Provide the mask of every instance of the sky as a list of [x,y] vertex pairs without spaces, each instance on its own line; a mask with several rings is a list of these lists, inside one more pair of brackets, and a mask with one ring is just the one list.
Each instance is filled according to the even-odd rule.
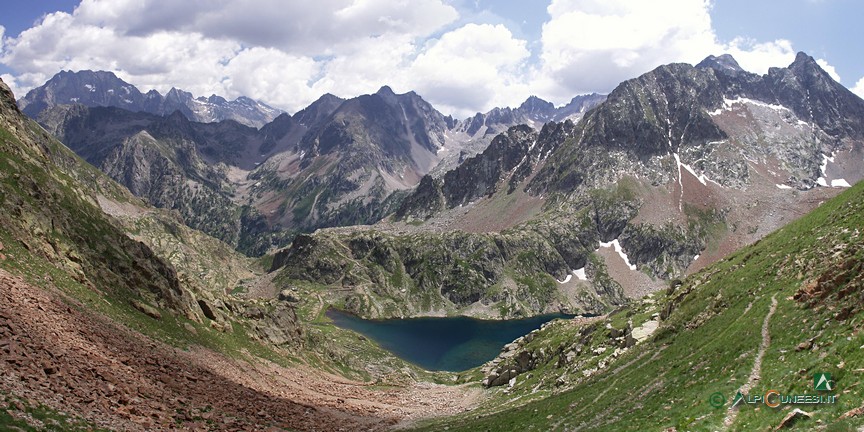
[[108,70],[145,92],[153,88],[164,94],[173,86],[198,96],[251,97],[293,114],[327,92],[346,98],[374,92],[385,84],[398,93],[415,91],[444,113],[461,118],[499,106],[517,106],[532,94],[561,106],[580,93],[609,93],[619,83],[670,62],[697,63],[707,55],[731,53],[746,70],[764,75],[770,67],[788,67],[799,50],[809,53],[839,82],[864,97],[864,60],[858,44],[864,39],[864,2],[857,0],[316,0],[27,0],[5,5],[0,20],[0,76],[19,98],[63,70]]

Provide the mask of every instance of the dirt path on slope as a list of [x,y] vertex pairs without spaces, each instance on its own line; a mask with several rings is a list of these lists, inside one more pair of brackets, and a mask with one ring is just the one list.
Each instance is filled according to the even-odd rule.
[[[766,352],[770,345],[771,341],[769,329],[770,320],[776,310],[778,304],[775,294],[771,299],[771,306],[763,322],[761,333],[762,338],[758,352],[752,369],[747,382],[740,387],[738,391],[746,395],[754,386],[757,381],[761,380],[761,368],[763,359]],[[730,407],[724,420],[724,427],[727,429],[733,425],[737,417],[739,409]]]
[[[385,430],[403,420],[458,412],[472,407],[479,399],[479,389],[419,383],[407,388],[381,389],[302,366],[282,367],[268,362],[239,360],[199,347],[184,351],[155,341],[93,313],[58,292],[33,286],[0,269],[0,393],[16,395],[33,407],[41,404],[72,416],[84,418],[98,426],[114,430],[255,430],[348,431]],[[11,415],[27,416],[20,411]]]

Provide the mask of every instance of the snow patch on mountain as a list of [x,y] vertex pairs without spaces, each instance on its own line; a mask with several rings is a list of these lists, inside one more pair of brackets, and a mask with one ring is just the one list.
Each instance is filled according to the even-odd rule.
[[723,106],[714,111],[708,112],[709,115],[714,116],[720,115],[724,112],[732,110],[734,105],[743,105],[747,104],[760,107],[771,109],[778,112],[791,112],[791,110],[785,106],[766,103],[764,102],[748,98],[740,97],[733,99],[724,98],[724,102]]
[[823,154],[823,161],[820,167],[820,172],[821,176],[816,181],[820,186],[829,187],[827,180],[826,181],[827,175],[826,173],[828,162],[834,162],[834,158],[833,153],[830,157]]
[[622,248],[618,239],[615,239],[610,242],[600,242],[600,247],[606,248],[613,247],[615,251],[624,261],[630,270],[636,270],[637,266],[635,264],[631,264],[628,257]]
[[585,270],[584,266],[583,268],[577,269],[572,271],[573,275],[577,277],[577,279],[584,281],[588,280]]

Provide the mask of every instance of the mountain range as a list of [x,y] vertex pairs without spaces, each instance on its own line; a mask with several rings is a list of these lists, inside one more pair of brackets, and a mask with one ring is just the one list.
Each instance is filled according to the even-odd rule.
[[196,98],[190,93],[172,87],[164,96],[154,89],[142,94],[135,86],[124,81],[111,72],[99,71],[61,71],[43,85],[30,91],[18,101],[21,110],[30,117],[35,118],[43,111],[56,105],[67,104],[79,104],[90,107],[116,107],[135,112],[144,112],[166,117],[177,110],[193,121],[210,123],[225,120],[233,120],[251,127],[259,127],[270,122],[282,112],[263,103],[244,97],[229,101],[217,95]]
[[[546,123],[539,132],[527,126],[516,126],[495,137],[487,149],[438,178],[426,175],[385,222],[369,228],[320,230],[310,237],[299,237],[290,248],[277,254],[273,267],[291,279],[328,285],[349,280],[356,292],[343,296],[344,307],[362,316],[409,315],[440,310],[493,316],[519,316],[563,310],[599,313],[622,301],[661,289],[668,281],[696,271],[779,228],[864,177],[864,101],[833,80],[813,59],[802,52],[788,68],[772,68],[764,77],[741,70],[731,57],[709,58],[699,65],[668,64],[622,84],[579,122]],[[333,256],[351,265],[333,266]],[[431,294],[436,301],[411,301]]]
[[[168,115],[158,115],[160,111],[132,110],[108,96],[127,91],[136,96],[140,93],[108,72],[62,72],[21,100],[24,110],[86,160],[156,206],[178,210],[189,226],[205,231],[250,254],[261,254],[274,244],[283,244],[295,231],[311,231],[319,227],[374,223],[393,210],[400,197],[427,173],[441,173],[486,147],[498,131],[523,121],[538,125],[551,118],[578,118],[590,107],[602,102],[604,96],[594,95],[574,98],[571,104],[558,108],[533,96],[516,109],[496,109],[459,122],[442,114],[414,92],[398,95],[385,85],[377,93],[346,100],[327,94],[292,116],[284,112],[258,129],[230,121],[204,123],[190,120],[188,112],[174,111]],[[56,101],[74,99],[79,103],[63,104]],[[92,92],[101,97],[88,99]]]
[[[667,280],[696,270],[767,234],[862,177],[862,100],[831,79],[812,58],[801,52],[788,68],[772,68],[764,77],[744,71],[731,56],[709,57],[697,65],[669,64],[621,84],[609,96],[583,95],[560,108],[533,96],[517,108],[498,109],[460,121],[444,115],[414,92],[396,94],[386,85],[375,93],[346,100],[327,94],[292,116],[284,112],[259,130],[230,121],[195,123],[177,111],[167,117],[119,108],[61,104],[42,110],[38,122],[78,154],[155,206],[176,210],[187,225],[214,236],[253,256],[289,243],[297,234],[328,227],[347,227],[300,237],[274,260],[273,271],[285,267],[286,278],[352,287],[354,291],[339,298],[361,316],[427,313],[440,309],[455,312],[474,304],[484,305],[475,313],[511,316],[561,310],[599,312],[628,298],[656,290]],[[383,291],[368,292],[369,283],[386,286],[370,267],[383,266],[397,283]],[[370,247],[389,250],[373,262],[363,259]],[[334,255],[351,264],[351,272],[330,262]],[[412,297],[426,298],[420,311]],[[30,95],[51,93],[39,88]]]

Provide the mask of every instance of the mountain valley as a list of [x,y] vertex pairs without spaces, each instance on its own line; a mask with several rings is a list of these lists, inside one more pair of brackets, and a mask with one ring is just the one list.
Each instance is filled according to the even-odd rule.
[[[250,99],[195,98],[183,91],[144,94],[108,72],[63,72],[18,100],[0,83],[0,394],[0,426],[25,430],[764,430],[786,424],[802,430],[855,430],[864,426],[862,333],[864,176],[864,101],[835,81],[812,57],[800,52],[793,63],[759,75],[744,71],[730,55],[710,56],[696,65],[668,64],[620,84],[609,95],[582,95],[559,107],[533,96],[516,108],[498,108],[461,120],[442,114],[415,92],[398,94],[385,85],[375,93],[344,99],[328,93],[292,116]],[[496,359],[464,372],[427,371],[388,352],[364,336],[335,326],[325,312],[332,307],[364,319],[461,316],[498,320],[561,312],[579,317],[555,320],[503,347]],[[830,373],[836,383],[837,403],[772,409],[732,408],[733,396],[776,389],[784,394],[811,394],[816,373]]]

